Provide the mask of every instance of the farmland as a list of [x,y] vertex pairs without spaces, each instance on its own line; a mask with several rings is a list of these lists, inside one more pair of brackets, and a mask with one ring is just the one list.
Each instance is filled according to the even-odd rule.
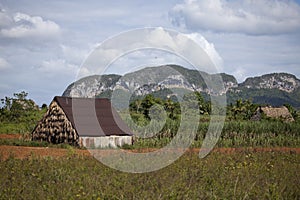
[[[259,121],[249,121],[249,111],[253,111],[256,106],[243,101],[240,108],[236,105],[229,107],[223,129],[214,150],[204,158],[200,159],[198,153],[208,130],[210,115],[204,113],[209,111],[209,104],[201,115],[195,135],[194,141],[187,152],[175,162],[164,168],[153,172],[138,174],[126,173],[109,168],[91,156],[87,150],[71,146],[67,144],[50,144],[46,142],[31,141],[30,132],[45,112],[45,108],[39,110],[31,109],[20,111],[20,107],[12,108],[9,112],[5,109],[1,109],[0,124],[0,199],[300,199],[300,176],[298,172],[300,165],[300,128],[299,113],[294,110],[295,122],[285,122],[280,119],[271,119],[265,118]],[[124,150],[142,153],[149,151],[154,151],[166,145],[175,137],[178,130],[180,115],[180,111],[173,112],[174,109],[170,109],[166,123],[158,133],[149,138],[137,138],[133,146],[124,146]],[[149,121],[146,110],[140,110],[135,108],[132,116],[136,123],[147,125]],[[193,119],[190,119],[185,126],[189,126]],[[159,121],[153,125],[161,126]],[[147,131],[151,133],[151,128]]]
[[49,156],[41,158],[34,155],[25,159],[16,159],[12,156],[5,161],[0,162],[1,175],[0,180],[0,199],[299,199],[300,195],[299,166],[300,154],[292,152],[257,152],[246,151],[233,153],[214,152],[200,160],[196,153],[188,152],[174,163],[163,169],[153,172],[141,174],[133,174],[116,171],[105,166],[91,157],[72,154],[59,158]]

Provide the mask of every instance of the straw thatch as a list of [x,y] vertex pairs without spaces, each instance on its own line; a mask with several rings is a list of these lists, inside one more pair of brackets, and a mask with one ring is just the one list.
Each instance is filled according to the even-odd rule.
[[42,119],[37,125],[33,131],[32,134],[32,140],[43,141],[47,141],[50,143],[58,144],[59,143],[66,143],[74,145],[79,145],[79,138],[78,134],[76,130],[68,119],[65,113],[61,107],[60,107],[56,101],[52,101],[46,113]]
[[263,107],[259,107],[256,112],[254,116],[250,119],[255,120],[261,120],[262,116],[263,115],[264,115],[269,118],[281,119],[284,121],[289,122],[293,122],[294,120],[293,116],[292,116],[287,107],[284,106],[280,107],[276,107],[267,106]]

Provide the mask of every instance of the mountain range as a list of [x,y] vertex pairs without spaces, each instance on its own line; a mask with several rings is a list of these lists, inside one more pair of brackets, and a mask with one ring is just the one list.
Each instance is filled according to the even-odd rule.
[[[122,76],[114,74],[104,75],[96,75],[85,77],[69,85],[64,92],[62,96],[83,97],[105,97],[110,98],[113,91],[129,92],[132,96],[137,97],[152,94],[164,98],[176,97],[181,90],[196,91],[200,92],[207,98],[211,95],[226,95],[228,104],[233,103],[238,99],[251,99],[253,103],[276,106],[280,106],[284,104],[289,104],[300,110],[300,80],[294,75],[286,73],[271,73],[256,77],[249,77],[243,83],[238,83],[234,76],[226,73],[214,74],[210,74],[191,69],[188,69],[178,65],[164,65],[155,67],[148,67]],[[207,86],[207,82],[213,83],[221,80],[221,76],[223,87],[215,91]]]

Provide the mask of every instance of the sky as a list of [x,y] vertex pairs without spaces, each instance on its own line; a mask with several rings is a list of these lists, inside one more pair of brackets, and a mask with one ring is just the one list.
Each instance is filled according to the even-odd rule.
[[[195,40],[205,50],[212,60],[221,66],[220,71],[234,75],[240,83],[248,77],[277,72],[283,72],[292,73],[300,79],[300,1],[286,0],[192,0],[183,1],[179,0],[160,1],[156,0],[148,1],[112,1],[94,0],[78,1],[56,0],[47,1],[35,0],[0,0],[0,98],[10,96],[14,93],[24,91],[29,92],[29,98],[34,99],[40,106],[44,103],[49,104],[55,95],[61,95],[68,85],[78,79],[78,74],[82,65],[94,49],[100,44],[109,39],[124,32],[145,27],[159,27],[155,37],[163,44],[169,36],[163,29],[168,29],[177,31]],[[147,66],[171,63],[184,65],[184,61],[176,55],[157,50],[142,50],[126,55],[115,61],[107,71],[111,73],[127,73],[140,66]],[[112,55],[102,54],[103,57]],[[117,45],[122,46],[123,42]]]

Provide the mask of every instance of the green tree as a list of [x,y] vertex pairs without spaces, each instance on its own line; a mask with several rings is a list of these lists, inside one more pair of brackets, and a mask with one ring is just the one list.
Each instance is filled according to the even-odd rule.
[[28,92],[27,94],[25,91],[21,91],[23,92],[13,94],[14,97],[6,97],[0,100],[3,105],[1,109],[1,115],[0,117],[1,121],[13,122],[17,122],[26,121],[26,118],[30,116],[32,112],[38,110],[38,108],[32,99],[27,99]]
[[150,95],[145,95],[147,96],[143,99],[141,104],[142,108],[142,112],[147,119],[150,119],[149,113],[150,109],[154,104],[158,104],[163,105],[162,100],[158,98],[155,98],[153,95],[149,94]]
[[26,98],[28,95],[28,93],[24,91],[23,91],[19,93],[14,93],[13,95],[16,99],[21,100],[26,100]]
[[296,110],[289,104],[284,104],[285,108],[286,106],[287,108],[295,120],[298,118],[298,114]]
[[134,101],[134,104],[136,111],[137,114],[140,110],[142,105],[142,100],[138,99]]
[[211,112],[211,106],[210,102],[205,102],[204,98],[203,97],[200,92],[191,92],[193,93],[186,94],[183,98],[184,101],[183,106],[187,107],[189,109],[198,109],[200,114],[210,114]]
[[1,99],[1,103],[3,104],[2,108],[6,110],[10,110],[12,105],[12,98],[8,97],[3,98],[5,99]]
[[180,108],[180,104],[178,102],[174,102],[170,99],[167,99],[164,103],[164,107],[167,113],[168,113],[168,117],[171,119],[177,119],[179,114],[181,113]]
[[229,109],[229,113],[227,114],[231,115],[229,116],[234,118],[232,119],[239,120],[248,120],[252,117],[258,106],[258,105],[253,104],[250,100],[246,100],[238,99],[235,104],[230,106]]
[[41,109],[47,109],[48,108],[47,104],[43,103],[41,107]]

